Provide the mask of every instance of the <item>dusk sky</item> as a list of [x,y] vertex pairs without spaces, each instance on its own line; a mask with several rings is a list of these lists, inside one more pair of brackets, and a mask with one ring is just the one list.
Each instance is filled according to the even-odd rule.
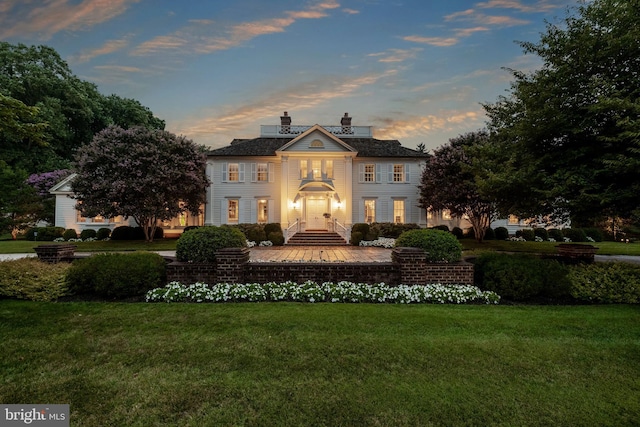
[[229,144],[233,138],[258,137],[260,124],[279,124],[279,116],[287,110],[295,125],[337,125],[346,111],[353,117],[353,125],[374,126],[374,137],[396,139],[411,149],[423,142],[430,150],[446,143],[449,138],[484,127],[486,118],[480,103],[495,102],[509,87],[511,76],[503,67],[526,71],[541,66],[538,57],[524,54],[516,41],[538,41],[546,21],[559,22],[576,0],[317,0],[301,1],[280,0],[178,1],[156,0],[0,0],[0,40],[31,45],[45,44],[56,49],[78,77],[96,83],[100,92],[138,100],[167,122],[166,129],[213,148]]

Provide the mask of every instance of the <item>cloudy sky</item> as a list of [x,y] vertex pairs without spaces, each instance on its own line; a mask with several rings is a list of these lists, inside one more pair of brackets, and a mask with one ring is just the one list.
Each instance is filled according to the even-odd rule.
[[535,56],[524,55],[516,41],[537,41],[547,22],[558,22],[575,0],[209,0],[0,0],[0,39],[15,44],[45,44],[56,49],[80,78],[96,83],[102,93],[137,99],[167,122],[167,129],[214,148],[226,145],[234,138],[258,137],[260,124],[279,124],[279,116],[287,110],[297,125],[336,125],[346,111],[353,117],[353,125],[374,126],[375,137],[398,139],[410,149],[423,142],[430,150],[446,143],[449,138],[484,127],[486,118],[480,103],[493,102],[508,89],[511,76],[503,67],[529,71],[541,65]]

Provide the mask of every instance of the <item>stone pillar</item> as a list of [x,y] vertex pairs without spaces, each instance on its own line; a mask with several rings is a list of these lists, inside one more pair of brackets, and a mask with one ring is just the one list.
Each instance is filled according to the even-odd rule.
[[245,283],[245,268],[250,258],[250,252],[248,248],[225,248],[216,252],[216,281],[219,283],[230,283],[241,284]]

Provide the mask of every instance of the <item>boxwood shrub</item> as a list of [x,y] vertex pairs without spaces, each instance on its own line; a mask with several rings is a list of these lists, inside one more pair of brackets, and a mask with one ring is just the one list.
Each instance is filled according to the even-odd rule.
[[70,267],[69,263],[62,263],[52,264],[43,262],[35,258],[24,258],[20,259],[0,262],[0,298],[22,299],[36,301],[52,301],[66,295],[68,291],[65,276]]
[[533,229],[522,229],[516,231],[516,236],[524,238],[527,241],[535,241],[535,233]]
[[555,228],[553,229],[548,230],[549,238],[553,239],[557,242],[563,242],[564,240],[564,236],[562,230]]
[[75,294],[90,295],[116,299],[143,296],[147,291],[166,284],[166,262],[163,257],[157,254],[148,252],[135,252],[133,253],[111,253],[97,254],[85,259],[76,260],[72,265],[67,274],[67,281],[70,291]]
[[274,246],[280,246],[284,245],[284,236],[282,232],[270,232],[268,236],[268,240],[271,241]]
[[577,228],[567,228],[562,230],[563,236],[570,239],[572,243],[573,242],[587,242],[587,236],[583,229]]
[[[57,238],[63,237],[63,234],[65,230],[63,227],[34,227],[29,229],[28,229],[25,235],[25,239],[32,241],[52,241]],[[35,234],[37,231],[37,237]]]
[[75,239],[79,238],[75,229],[68,229],[66,230],[65,230],[62,237],[66,240]]
[[403,232],[420,228],[417,224],[413,223],[409,223],[403,224],[387,222],[381,222],[379,223],[374,223],[370,224],[369,236],[365,235],[362,236],[368,240],[375,240],[380,237],[392,238],[397,239]]
[[505,227],[498,227],[494,230],[495,234],[495,239],[498,240],[507,240],[509,237],[509,233],[507,228]]
[[104,240],[110,237],[111,233],[111,229],[106,227],[102,227],[97,230],[96,238],[99,240]]
[[548,241],[549,239],[549,235],[548,231],[544,228],[536,228],[535,227],[534,232],[535,237],[539,237],[540,238],[544,241]]
[[91,238],[95,239],[97,235],[97,234],[96,230],[92,229],[85,229],[80,232],[80,237],[82,240],[86,240]]
[[461,259],[462,251],[462,247],[459,241],[453,234],[441,230],[429,229],[421,229],[407,231],[401,234],[396,240],[395,247],[414,247],[421,248],[427,252],[427,262],[456,262]]
[[569,267],[569,278],[571,282],[571,295],[581,301],[595,303],[618,303],[635,304],[640,303],[640,265],[625,263],[594,263],[586,265],[578,265]]
[[176,246],[176,257],[178,261],[185,262],[208,263],[215,262],[215,252],[223,248],[228,248],[235,247],[239,248],[246,247],[246,236],[237,228],[223,225],[221,226],[209,226],[201,227],[184,232],[177,241]]
[[571,283],[568,277],[568,272],[567,268],[555,260],[549,259],[544,259],[528,254],[484,253],[475,260],[474,274],[475,284],[481,289],[495,292],[505,299],[513,301],[527,301],[538,298],[560,299],[569,297]]

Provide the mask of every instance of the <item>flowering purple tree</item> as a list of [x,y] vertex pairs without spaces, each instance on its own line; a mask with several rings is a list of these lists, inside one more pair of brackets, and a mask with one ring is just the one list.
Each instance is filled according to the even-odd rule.
[[76,156],[76,168],[77,176],[71,185],[78,203],[76,207],[86,216],[101,215],[107,217],[119,216],[131,217],[144,229],[146,241],[152,241],[158,221],[171,219],[187,211],[198,214],[204,201],[209,182],[205,172],[206,162],[205,149],[182,136],[178,136],[166,131],[135,127],[126,130],[116,126],[110,126],[94,136],[92,142],[78,150]]
[[465,216],[471,224],[477,241],[482,242],[486,230],[496,217],[495,203],[480,194],[474,169],[478,163],[473,154],[480,152],[479,148],[488,143],[490,135],[485,131],[478,131],[450,139],[448,144],[437,148],[427,162],[422,174],[420,187],[420,206],[426,209],[441,210],[448,209],[454,215],[461,217]]
[[72,173],[70,169],[62,169],[49,172],[32,174],[27,179],[27,183],[35,189],[38,195],[45,197],[50,197],[49,190],[58,183]]

